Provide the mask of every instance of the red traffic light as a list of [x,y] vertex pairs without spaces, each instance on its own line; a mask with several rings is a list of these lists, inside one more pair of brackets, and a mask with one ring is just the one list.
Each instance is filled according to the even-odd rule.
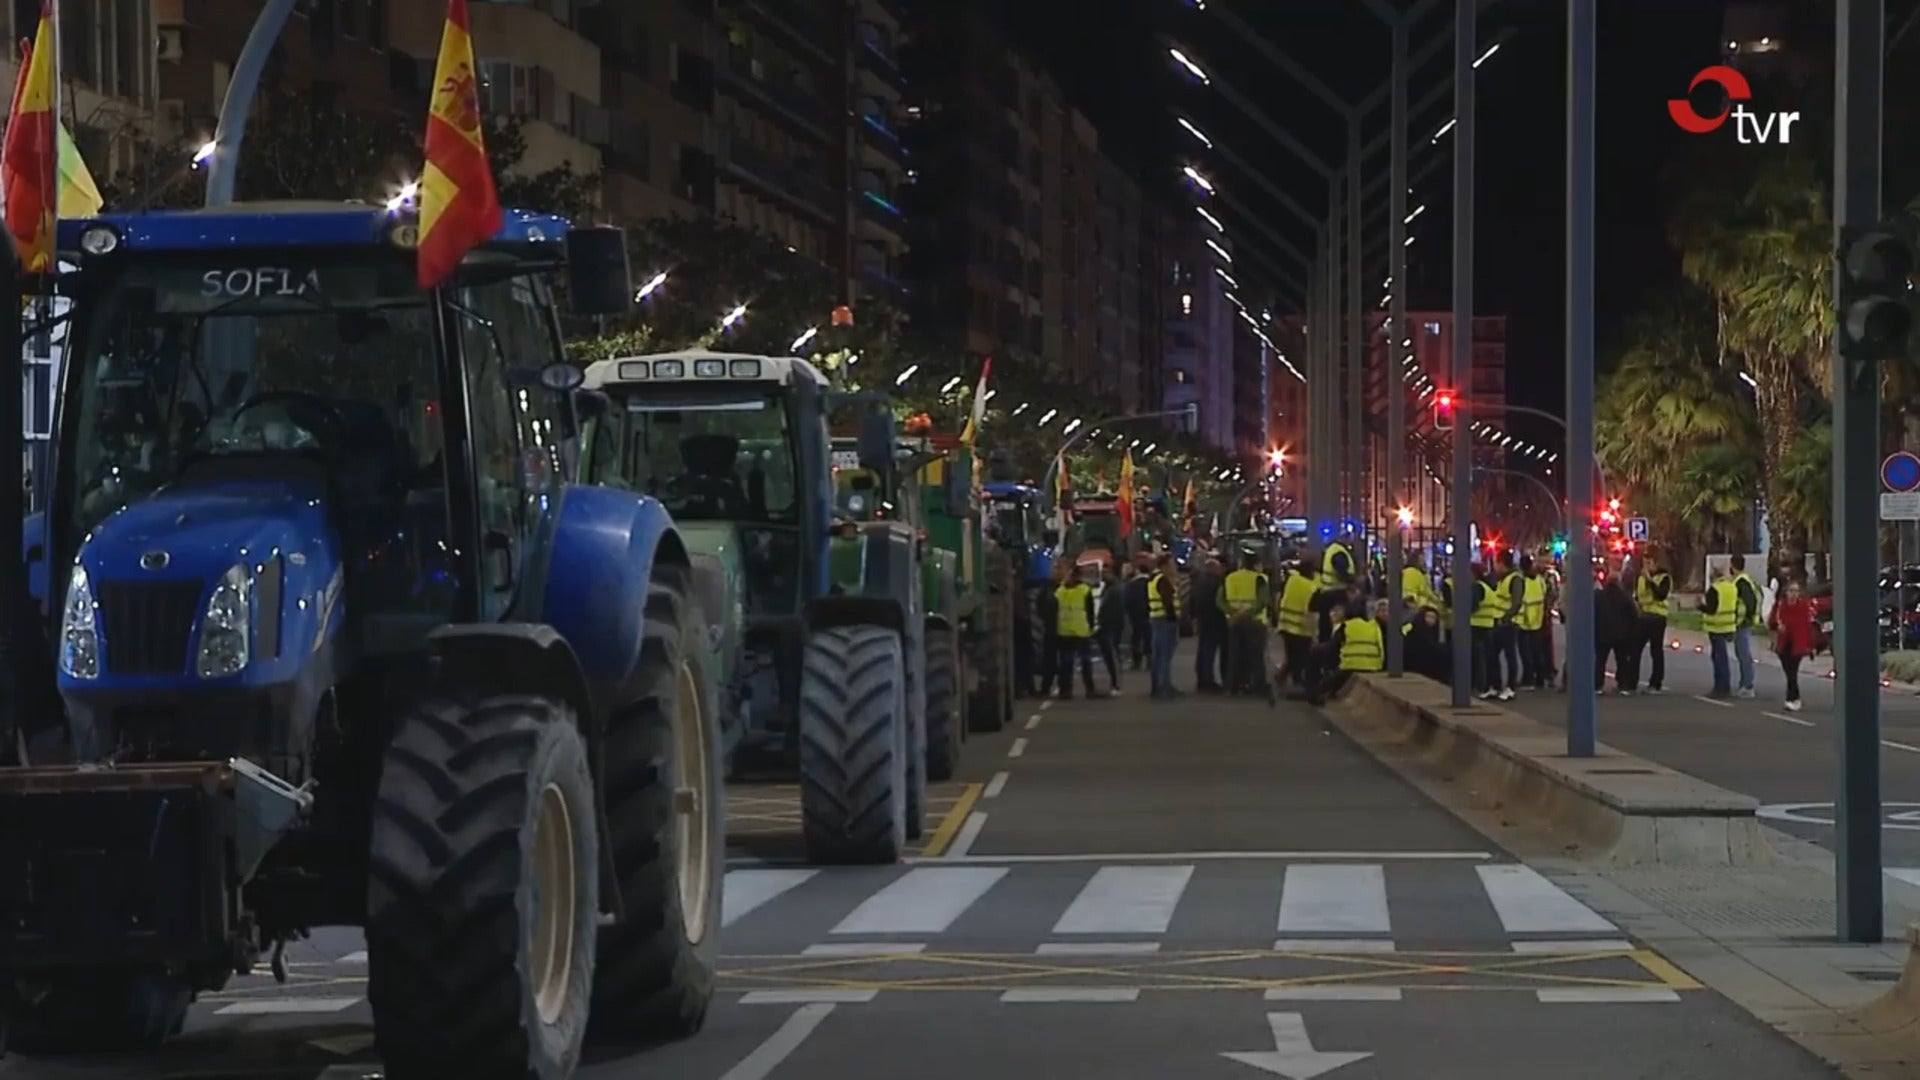
[[1443,431],[1454,429],[1454,398],[1450,392],[1443,392],[1436,395],[1434,406],[1434,428]]

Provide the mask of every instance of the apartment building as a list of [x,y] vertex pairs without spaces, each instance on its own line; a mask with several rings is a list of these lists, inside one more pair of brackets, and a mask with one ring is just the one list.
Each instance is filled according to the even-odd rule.
[[1236,445],[1234,327],[1239,315],[1233,299],[1238,283],[1199,230],[1186,222],[1178,222],[1174,257],[1167,270],[1171,284],[1164,321],[1164,409],[1196,408],[1198,420],[1193,432],[1207,443],[1222,450],[1232,450]]

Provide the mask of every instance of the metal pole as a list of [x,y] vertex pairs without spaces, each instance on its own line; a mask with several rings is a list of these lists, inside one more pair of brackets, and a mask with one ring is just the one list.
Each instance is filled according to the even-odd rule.
[[[1876,505],[1880,374],[1876,366],[1836,355],[1833,365],[1834,441],[1833,477],[1835,666],[1840,768],[1836,808],[1837,858],[1837,935],[1844,941],[1859,943],[1881,942],[1883,936],[1877,598],[1878,514]],[[1835,240],[1846,230],[1871,227],[1880,218],[1884,0],[1840,0],[1836,11]],[[1840,267],[1835,267],[1836,301]]]
[[1566,253],[1567,454],[1567,500],[1565,510],[1570,572],[1566,574],[1567,654],[1565,659],[1568,689],[1567,752],[1572,757],[1592,757],[1596,743],[1596,701],[1591,523],[1594,486],[1594,293],[1596,0],[1569,0]]
[[[1474,154],[1474,115],[1475,4],[1461,2],[1456,9],[1454,84],[1455,93],[1452,318],[1452,381],[1457,392],[1471,388],[1473,292]],[[1472,549],[1469,532],[1473,409],[1466,398],[1456,400],[1452,448],[1451,508],[1453,600],[1453,659],[1452,702],[1455,709],[1469,706],[1472,691],[1471,612],[1477,590],[1472,574]]]
[[[1406,334],[1407,273],[1405,248],[1407,181],[1407,135],[1408,17],[1396,18],[1391,25],[1390,158],[1388,237],[1391,293],[1389,327],[1386,334],[1383,379],[1387,401],[1386,439],[1386,491],[1388,500],[1396,505],[1405,502],[1404,458],[1406,430],[1405,408],[1406,388],[1400,359]],[[1405,543],[1411,538],[1397,530],[1387,535],[1387,583],[1390,606],[1389,627],[1398,627],[1406,616],[1402,583]],[[1404,671],[1404,638],[1397,632],[1388,632],[1386,654],[1389,677],[1400,676]]]
[[1311,366],[1309,376],[1309,451],[1311,458],[1309,509],[1308,515],[1316,536],[1319,523],[1327,519],[1336,488],[1335,455],[1331,452],[1329,435],[1331,419],[1326,407],[1327,391],[1331,376],[1329,358],[1332,348],[1330,303],[1331,265],[1330,237],[1323,227],[1317,239]]
[[1351,490],[1352,462],[1339,452],[1344,442],[1341,382],[1343,343],[1347,328],[1343,281],[1344,252],[1344,214],[1340,182],[1337,177],[1329,183],[1329,240],[1330,264],[1329,285],[1330,305],[1328,313],[1329,339],[1332,344],[1327,363],[1327,396],[1324,404],[1328,421],[1329,441],[1326,446],[1330,459],[1338,463],[1336,488],[1329,506],[1332,523],[1344,519]]
[[237,173],[245,131],[260,79],[287,20],[295,6],[295,0],[267,0],[257,19],[232,70],[228,89],[222,104],[214,139],[214,150],[207,164],[206,206],[228,205],[234,201]]
[[1351,492],[1346,517],[1364,525],[1371,477],[1367,468],[1364,450],[1364,371],[1368,333],[1368,305],[1363,294],[1362,270],[1361,141],[1360,115],[1354,111],[1348,116],[1347,222],[1347,284],[1350,315],[1348,326],[1346,385],[1346,441],[1344,458],[1348,462],[1352,477]]

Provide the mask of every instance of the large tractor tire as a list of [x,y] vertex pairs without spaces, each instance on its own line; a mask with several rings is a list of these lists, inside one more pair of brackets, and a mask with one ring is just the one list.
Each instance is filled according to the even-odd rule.
[[877,626],[850,626],[819,631],[805,643],[801,680],[799,773],[804,842],[810,862],[826,864],[884,864],[896,862],[906,852],[909,722],[907,669],[900,635]]
[[600,931],[590,1035],[597,1041],[629,1043],[690,1036],[702,1027],[714,992],[725,851],[724,789],[719,708],[709,668],[707,628],[684,569],[661,567],[649,591],[635,701],[608,721],[603,767],[604,798],[624,917]]
[[952,778],[956,772],[962,751],[961,747],[966,721],[962,715],[958,693],[960,685],[959,658],[954,631],[944,627],[929,627],[926,632],[926,737],[925,772],[930,781],[944,781]]
[[559,1080],[572,1075],[581,1055],[593,986],[599,906],[598,843],[593,781],[584,742],[569,709],[543,698],[503,695],[474,702],[426,701],[399,721],[386,754],[373,812],[367,909],[368,989],[378,1051],[392,1080],[467,1078],[474,1080]]
[[125,971],[73,975],[55,981],[42,996],[0,1020],[0,1053],[9,1050],[30,1054],[61,1055],[90,1053],[151,1051],[182,1031],[192,998],[187,986],[172,976],[156,972]]
[[998,732],[1012,720],[1014,681],[1017,665],[1014,653],[1015,605],[1018,601],[1017,584],[1013,579],[1008,561],[1003,554],[990,553],[987,558],[986,589],[981,608],[984,634],[976,639],[967,659],[977,679],[967,703],[967,727],[974,732]]
[[928,723],[927,708],[929,704],[925,647],[926,631],[923,627],[917,645],[911,636],[903,642],[903,652],[907,671],[906,732],[907,791],[905,832],[908,840],[918,840],[924,835],[928,781],[927,766]]

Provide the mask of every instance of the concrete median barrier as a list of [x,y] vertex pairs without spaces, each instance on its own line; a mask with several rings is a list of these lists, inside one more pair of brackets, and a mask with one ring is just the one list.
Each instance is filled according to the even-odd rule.
[[1564,732],[1485,701],[1456,711],[1448,687],[1418,676],[1395,679],[1375,675],[1359,677],[1326,711],[1361,744],[1405,767],[1466,793],[1476,809],[1496,810],[1517,825],[1545,827],[1568,838],[1568,855],[1615,865],[1750,866],[1773,861],[1756,816],[1758,801],[1601,744],[1591,759],[1566,756]]

